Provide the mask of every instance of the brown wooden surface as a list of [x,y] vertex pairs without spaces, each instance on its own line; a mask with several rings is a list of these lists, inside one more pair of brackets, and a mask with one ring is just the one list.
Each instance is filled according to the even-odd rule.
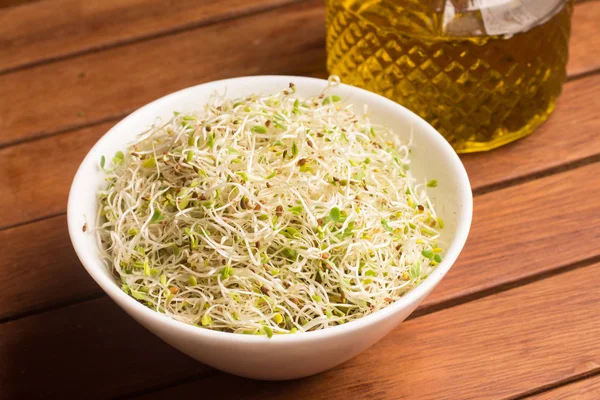
[[[0,187],[7,188],[12,195],[0,199],[0,228],[24,223],[31,220],[65,212],[69,187],[78,166],[87,152],[100,137],[115,124],[105,123],[99,125],[5,148],[0,150],[3,167],[0,171]],[[30,185],[34,180],[37,185]],[[36,160],[43,160],[41,164]]]
[[595,400],[600,399],[600,376],[595,376],[590,378],[586,379],[539,394],[527,397],[528,400],[569,400],[573,399],[580,400]]
[[18,5],[34,2],[40,0],[0,0],[0,9],[3,8],[12,7]]
[[[303,74],[318,69],[322,70],[324,65],[324,16],[320,0],[309,0],[299,4],[229,21],[154,39],[117,47],[0,76],[0,109],[4,110],[0,123],[0,146],[15,141],[59,132],[92,123],[119,118],[148,102],[167,93],[198,83],[234,76],[261,74]],[[52,93],[52,102],[47,96]]]
[[91,145],[122,116],[150,100],[183,87],[215,79],[248,74],[295,74],[325,77],[322,0],[184,1],[133,0],[97,2],[73,0],[44,0],[0,10],[0,179],[0,272],[0,383],[0,398],[114,398],[138,394],[159,399],[186,396],[273,398],[509,398],[597,398],[600,363],[598,276],[600,265],[600,107],[600,0],[581,1],[575,8],[568,81],[552,118],[530,137],[489,153],[463,156],[476,196],[472,231],[463,253],[446,278],[414,315],[380,343],[357,358],[325,374],[296,382],[258,383],[218,373],[179,354],[139,326],[107,298],[80,265],[69,243],[64,212],[69,185],[77,166]]
[[568,72],[570,76],[575,76],[591,72],[600,68],[600,46],[591,44],[587,42],[589,36],[597,36],[598,22],[600,19],[600,5],[595,1],[587,1],[585,3],[579,4],[575,7],[572,25],[572,33],[570,49],[570,58],[568,66]]
[[[458,296],[463,296],[487,290],[538,274],[544,273],[582,261],[600,257],[600,162],[487,194],[475,198],[472,229],[468,241],[455,266],[423,304],[425,306],[451,300]],[[572,241],[575,236],[577,245]]]
[[[321,0],[308,0],[295,5],[182,32],[88,54],[0,76],[0,109],[6,110],[0,121],[0,131],[6,132],[0,139],[0,146],[24,139],[42,136],[108,120],[116,120],[140,106],[167,93],[195,84],[225,77],[259,74],[295,74],[324,75],[324,13]],[[586,10],[575,13],[573,27],[583,42],[580,46],[572,48],[572,61],[576,63],[576,72],[598,70],[600,59],[600,39],[595,33],[596,25],[587,21],[588,14],[599,13],[600,3],[594,1],[580,4]],[[43,93],[53,93],[53,101],[49,102]]]
[[69,0],[43,1],[39,4],[31,3],[23,6],[0,10],[0,44],[6,53],[0,60],[0,73],[31,65],[37,64],[104,48],[168,34],[247,15],[293,3],[300,0],[229,0],[209,1],[187,0],[168,1],[160,0],[113,0],[91,1]]
[[103,291],[99,288],[82,267],[71,245],[67,230],[66,216],[62,215],[42,221],[0,231],[0,243],[1,269],[5,284],[0,284],[0,320],[19,314],[101,295]]
[[113,0],[91,1],[69,0],[53,0],[0,10],[0,44],[4,52],[0,62],[0,73],[13,70],[17,68],[100,49],[113,45],[130,43],[145,38],[154,37],[255,13],[264,10],[292,3],[299,0],[229,0],[209,1],[187,0]]
[[143,328],[108,299],[104,298],[50,312],[5,323],[0,326],[0,357],[3,361],[0,365],[0,398],[6,399],[15,398],[76,399],[107,398],[141,389],[149,385],[153,386],[171,382],[206,371],[208,368],[172,349]]

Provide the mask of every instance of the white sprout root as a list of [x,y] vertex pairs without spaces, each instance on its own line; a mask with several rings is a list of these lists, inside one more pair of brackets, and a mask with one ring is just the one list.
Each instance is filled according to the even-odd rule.
[[322,329],[354,320],[381,309],[411,290],[429,275],[442,258],[437,242],[442,224],[426,194],[428,185],[415,183],[409,172],[409,149],[387,128],[371,124],[367,115],[359,115],[329,89],[337,83],[333,80],[320,96],[310,99],[296,98],[294,84],[277,94],[232,100],[216,96],[197,114],[180,114],[146,132],[124,152],[118,152],[105,169],[108,187],[100,192],[97,232],[105,262],[128,294],[149,307],[184,322],[220,331],[269,335]]

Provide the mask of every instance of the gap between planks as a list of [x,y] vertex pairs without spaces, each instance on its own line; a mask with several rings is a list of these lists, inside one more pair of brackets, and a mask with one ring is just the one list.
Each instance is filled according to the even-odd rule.
[[552,384],[547,385],[534,389],[523,394],[518,396],[508,398],[507,400],[523,400],[532,399],[537,396],[551,392],[557,389],[590,379],[600,376],[600,368],[593,369],[594,370],[562,380],[556,382]]
[[522,184],[546,177],[575,169],[581,167],[595,163],[600,161],[600,153],[599,153],[570,162],[545,169],[544,170],[528,174],[491,184],[482,186],[473,190],[473,197],[491,192]]
[[564,400],[568,399],[589,400],[598,400],[600,397],[600,372],[594,372],[580,377],[571,381],[565,380],[564,384],[527,396],[526,399],[531,400]]

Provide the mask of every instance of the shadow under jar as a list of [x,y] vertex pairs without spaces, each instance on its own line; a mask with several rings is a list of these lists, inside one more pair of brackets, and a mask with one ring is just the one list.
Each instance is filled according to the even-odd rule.
[[327,66],[330,73],[340,76],[342,81],[383,95],[405,106],[421,116],[439,130],[459,153],[489,150],[523,137],[535,130],[553,111],[565,78],[573,0],[326,0]]

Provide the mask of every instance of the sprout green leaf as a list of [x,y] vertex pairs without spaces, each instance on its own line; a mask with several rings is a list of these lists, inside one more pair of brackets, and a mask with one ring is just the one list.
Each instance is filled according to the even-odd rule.
[[341,215],[339,208],[335,207],[333,207],[330,211],[329,216],[334,223],[336,223],[340,221]]

